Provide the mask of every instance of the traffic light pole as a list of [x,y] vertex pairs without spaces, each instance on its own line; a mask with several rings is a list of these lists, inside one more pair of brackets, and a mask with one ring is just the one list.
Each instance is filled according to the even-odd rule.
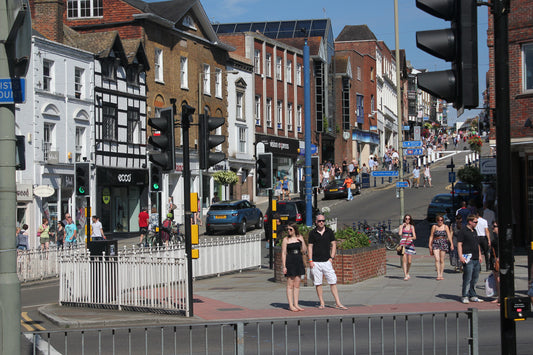
[[510,126],[509,71],[508,34],[508,13],[510,8],[509,0],[495,0],[493,3],[494,29],[495,88],[495,97],[496,101],[495,110],[497,158],[497,166],[498,186],[497,190],[498,204],[498,221],[500,228],[498,238],[500,269],[500,310],[501,354],[516,355],[516,329],[515,320],[505,318],[505,304],[504,299],[514,297],[514,272],[513,249],[512,220],[511,186],[512,181],[510,173],[511,169],[510,134]]
[[[270,236],[267,236],[269,245],[269,268],[273,270],[273,250],[274,246],[273,231],[273,227],[272,229],[273,221],[272,223],[274,212],[271,210],[270,217],[266,223],[270,223],[271,227],[265,229],[269,231]],[[270,206],[270,210],[272,207],[273,194],[273,190],[272,188],[268,190],[268,206]]]
[[192,215],[191,210],[191,177],[190,168],[189,145],[189,133],[190,123],[187,117],[182,117],[181,128],[182,128],[183,150],[183,168],[184,190],[184,209],[185,219],[184,223],[185,227],[185,246],[187,258],[187,272],[188,294],[189,305],[188,309],[189,317],[194,317],[193,300],[193,290],[192,255],[191,226]]
[[[398,6],[398,0],[394,0],[395,35],[396,57],[396,75],[397,97],[398,137],[399,169],[399,181],[403,181],[403,122],[401,92],[400,60],[399,31]],[[402,219],[405,214],[404,201],[404,188],[400,186],[399,190],[400,204],[400,215]]]

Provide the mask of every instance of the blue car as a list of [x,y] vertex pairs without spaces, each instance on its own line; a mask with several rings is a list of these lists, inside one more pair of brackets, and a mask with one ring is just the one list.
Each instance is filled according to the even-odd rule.
[[257,230],[263,228],[263,219],[262,212],[253,204],[246,200],[238,200],[234,201],[223,201],[211,205],[207,214],[205,235],[210,235],[217,231],[234,231],[240,234],[245,234],[250,226],[254,226]]
[[460,206],[462,199],[457,197],[454,198],[451,193],[442,193],[434,196],[428,206],[427,213],[427,218],[429,222],[434,221],[437,215],[442,215],[446,214],[446,209],[449,209],[453,216],[455,212]]

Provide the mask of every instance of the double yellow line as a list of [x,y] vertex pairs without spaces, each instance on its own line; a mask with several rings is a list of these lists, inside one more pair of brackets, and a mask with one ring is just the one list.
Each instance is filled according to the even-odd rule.
[[29,317],[27,312],[21,312],[21,326],[27,330],[25,331],[33,331],[38,330],[40,331],[47,330]]

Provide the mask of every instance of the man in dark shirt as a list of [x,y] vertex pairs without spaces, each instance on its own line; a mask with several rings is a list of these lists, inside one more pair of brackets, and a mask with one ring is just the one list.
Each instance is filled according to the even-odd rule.
[[343,310],[347,309],[340,301],[336,284],[337,278],[332,264],[336,253],[336,241],[334,233],[331,229],[325,226],[325,216],[320,214],[316,216],[316,228],[309,232],[309,245],[308,249],[309,263],[312,270],[314,282],[319,300],[319,309],[325,308],[325,303],[323,297],[322,282],[324,276],[330,287],[335,300],[335,308]]
[[467,218],[466,228],[462,228],[457,234],[459,260],[463,263],[462,303],[477,302],[482,302],[484,301],[478,298],[475,289],[476,284],[478,280],[481,268],[480,264],[482,260],[482,255],[479,243],[479,237],[475,229],[478,219],[474,214],[469,214]]

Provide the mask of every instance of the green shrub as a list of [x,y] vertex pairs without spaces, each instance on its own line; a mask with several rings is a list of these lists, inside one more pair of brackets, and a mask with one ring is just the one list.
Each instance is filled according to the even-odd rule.
[[343,250],[359,248],[366,247],[370,246],[370,242],[368,236],[364,233],[358,231],[354,231],[352,228],[348,227],[343,229],[336,232],[337,246],[338,249]]

